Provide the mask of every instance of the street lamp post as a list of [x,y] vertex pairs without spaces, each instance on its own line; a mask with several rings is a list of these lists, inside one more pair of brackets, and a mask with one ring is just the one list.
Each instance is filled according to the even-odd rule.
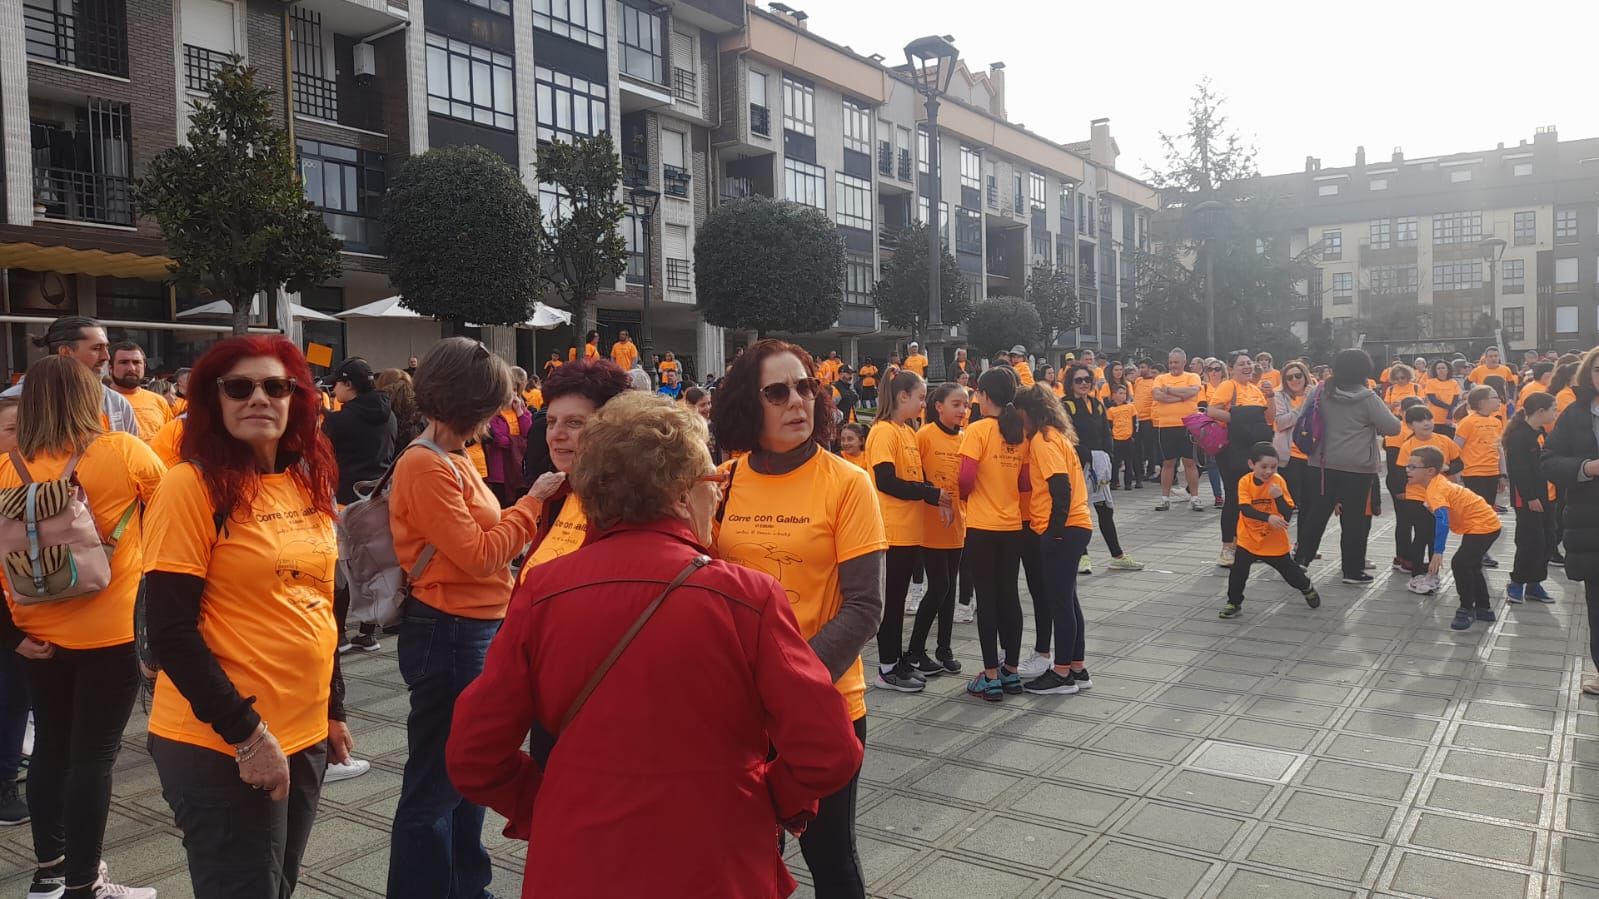
[[645,186],[631,189],[629,196],[630,204],[640,221],[644,239],[644,271],[640,328],[640,353],[648,372],[653,365],[653,343],[651,313],[651,293],[653,242],[653,220],[659,203],[660,193]]
[[905,48],[908,69],[917,91],[924,96],[928,139],[929,189],[923,188],[929,202],[928,255],[929,298],[926,341],[929,360],[929,379],[936,384],[946,379],[941,279],[942,241],[944,224],[940,219],[941,174],[939,164],[939,141],[938,122],[939,98],[947,92],[959,54],[948,36],[928,36],[911,41]]
[[[1488,299],[1486,313],[1497,322],[1497,269],[1508,244],[1503,238],[1490,237],[1481,241],[1479,245],[1483,258],[1488,262]],[[1501,345],[1500,350],[1508,359],[1509,347]],[[1502,343],[1502,333],[1499,338]]]
[[1213,244],[1212,239],[1217,213],[1225,208],[1221,202],[1214,200],[1206,200],[1196,205],[1192,211],[1197,218],[1204,235],[1202,249],[1204,260],[1204,283],[1206,314],[1207,356],[1216,357],[1215,326],[1214,320],[1215,300],[1213,277]]

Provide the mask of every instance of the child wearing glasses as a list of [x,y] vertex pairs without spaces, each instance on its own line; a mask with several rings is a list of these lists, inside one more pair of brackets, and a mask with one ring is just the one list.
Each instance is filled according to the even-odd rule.
[[1460,546],[1450,564],[1460,598],[1460,607],[1450,625],[1454,630],[1466,630],[1476,621],[1494,622],[1497,618],[1491,607],[1487,585],[1482,569],[1487,552],[1500,535],[1500,523],[1497,515],[1483,498],[1466,486],[1453,483],[1441,475],[1445,465],[1442,453],[1434,447],[1421,447],[1412,454],[1406,469],[1408,482],[1424,489],[1424,504],[1434,519],[1433,555],[1427,574],[1437,578],[1450,531],[1462,536]]

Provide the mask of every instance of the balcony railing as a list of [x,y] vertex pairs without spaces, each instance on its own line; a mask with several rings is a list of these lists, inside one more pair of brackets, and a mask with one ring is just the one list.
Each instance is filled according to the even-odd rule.
[[750,108],[750,129],[752,133],[764,136],[770,136],[770,111],[768,107],[751,103]]
[[892,252],[898,248],[900,237],[900,227],[884,224],[878,227],[878,245],[882,250]]
[[75,5],[77,14],[23,5],[26,52],[29,58],[113,76],[126,77],[128,73],[125,9],[121,0],[90,0]]
[[211,83],[231,59],[232,54],[193,45],[184,44],[185,86],[189,91],[206,92]]
[[880,141],[878,151],[878,169],[881,175],[892,176],[894,171],[894,155],[892,145],[886,141]]
[[677,166],[669,165],[663,165],[663,182],[664,192],[670,195],[682,197],[688,196],[691,177],[689,170]]
[[899,152],[897,168],[897,178],[904,181],[912,181],[912,168],[911,155],[909,149],[900,149]]
[[378,217],[374,215],[361,215],[325,210],[322,213],[325,224],[329,231],[343,243],[345,249],[356,252],[383,253],[383,232]]
[[647,161],[640,157],[629,155],[622,155],[622,167],[624,184],[630,187],[638,187],[647,186],[649,179],[649,171]]
[[697,76],[695,72],[689,69],[678,67],[673,71],[673,95],[675,99],[686,103],[697,104]]
[[337,121],[337,86],[334,80],[315,76],[300,72],[294,72],[293,106],[296,113],[315,118],[331,121]]
[[688,291],[692,289],[692,275],[690,261],[685,259],[667,257],[665,261],[666,265],[666,282],[669,289]]
[[721,197],[724,201],[746,198],[754,195],[754,189],[752,180],[744,177],[729,177],[722,178]]
[[43,207],[45,216],[67,220],[119,225],[132,225],[134,221],[130,179],[126,177],[57,168],[36,167],[34,171],[34,202]]

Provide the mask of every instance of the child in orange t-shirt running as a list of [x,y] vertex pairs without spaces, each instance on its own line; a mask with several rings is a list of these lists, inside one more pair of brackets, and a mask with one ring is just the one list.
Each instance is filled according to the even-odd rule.
[[1257,560],[1277,570],[1288,584],[1301,592],[1310,608],[1319,608],[1320,598],[1303,569],[1291,558],[1287,524],[1293,513],[1294,505],[1285,480],[1277,472],[1279,461],[1275,448],[1268,441],[1253,444],[1249,456],[1250,471],[1239,481],[1239,516],[1234,557],[1229,576],[1227,602],[1219,614],[1220,619],[1239,617],[1250,570]]
[[1406,470],[1409,482],[1425,489],[1425,506],[1434,516],[1433,556],[1427,573],[1435,579],[1438,575],[1450,531],[1461,535],[1461,544],[1450,564],[1460,598],[1460,607],[1451,623],[1452,630],[1469,629],[1474,620],[1489,622],[1497,620],[1490,604],[1488,588],[1482,571],[1484,557],[1501,533],[1499,518],[1490,505],[1465,485],[1455,484],[1440,476],[1444,467],[1443,454],[1433,447],[1421,447],[1412,454]]

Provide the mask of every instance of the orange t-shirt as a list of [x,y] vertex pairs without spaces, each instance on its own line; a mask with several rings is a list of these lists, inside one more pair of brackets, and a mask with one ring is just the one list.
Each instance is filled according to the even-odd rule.
[[1274,391],[1281,389],[1282,375],[1281,370],[1275,368],[1267,372],[1260,373],[1255,380],[1257,385],[1270,385]]
[[[1409,463],[1415,450],[1427,446],[1437,449],[1443,456],[1446,470],[1455,460],[1460,459],[1460,450],[1454,441],[1443,435],[1435,432],[1430,438],[1424,441],[1412,435],[1401,445],[1396,462],[1402,469]],[[1407,483],[1403,498],[1407,500],[1425,501],[1426,489],[1420,486]],[[1440,477],[1448,476],[1440,471]]]
[[1523,397],[1531,395],[1536,393],[1547,392],[1548,386],[1541,382],[1535,380],[1528,383],[1520,389],[1519,396]]
[[[937,422],[929,422],[917,431],[916,440],[924,475],[930,482],[954,496],[959,494],[960,447],[962,436],[960,432],[952,434],[943,429]],[[960,502],[954,504],[952,523],[944,525],[939,509],[923,503],[922,546],[933,549],[961,549],[964,545],[966,526]]]
[[637,345],[630,341],[625,342],[617,341],[611,346],[610,357],[612,361],[625,371],[631,369],[640,356]]
[[[32,637],[68,649],[97,649],[125,644],[133,640],[133,608],[142,572],[145,528],[137,505],[153,498],[167,468],[149,447],[133,435],[122,432],[108,432],[95,439],[81,456],[74,476],[82,486],[101,540],[108,540],[130,508],[134,511],[110,558],[110,581],[103,590],[66,601],[24,605],[15,604],[8,581],[6,591],[16,628]],[[41,454],[25,464],[34,482],[57,479],[64,471],[72,454]],[[0,457],[0,488],[18,487],[23,484],[8,454]]]
[[1569,405],[1575,401],[1575,394],[1573,389],[1569,387],[1565,387],[1556,394],[1556,410],[1557,416],[1562,413]]
[[181,461],[181,448],[186,418],[186,412],[166,423],[149,442],[150,447],[168,468],[174,467]]
[[[1288,555],[1290,547],[1287,531],[1273,529],[1268,522],[1249,518],[1240,513],[1237,526],[1237,546],[1257,556],[1266,557]],[[1269,490],[1274,485],[1279,488],[1290,509],[1294,508],[1294,502],[1284,478],[1279,474],[1274,474],[1270,480],[1260,483],[1252,472],[1241,477],[1238,488],[1240,508],[1250,507],[1269,516],[1279,514],[1277,498],[1271,496]]]
[[929,358],[924,354],[919,353],[908,355],[904,360],[902,366],[905,370],[912,371],[925,378],[927,369],[929,365]]
[[868,468],[866,461],[866,454],[863,452],[852,454],[840,451],[839,455],[847,461],[858,466],[864,470]]
[[563,503],[561,509],[544,538],[525,561],[518,580],[525,580],[528,574],[534,567],[576,551],[582,547],[586,539],[588,528],[588,520],[581,502],[575,494],[570,494]]
[[1467,377],[1468,382],[1480,386],[1485,385],[1487,377],[1498,376],[1502,378],[1507,388],[1514,386],[1519,382],[1517,376],[1511,368],[1503,364],[1492,367],[1480,364],[1471,370]]
[[1024,360],[1012,364],[1012,367],[1018,377],[1020,386],[1025,387],[1034,386],[1035,380],[1031,366]]
[[[584,346],[584,359],[591,360],[600,358],[600,353],[597,345],[588,342]],[[575,347],[569,347],[568,356],[568,361],[575,361],[577,351]]]
[[[1458,401],[1461,394],[1460,384],[1453,378],[1433,379],[1428,381],[1423,396],[1436,424],[1447,424],[1451,422],[1451,411]],[[1446,408],[1437,403],[1445,403]],[[1433,402],[1434,397],[1438,402]]]
[[1005,532],[1018,531],[1022,526],[1022,511],[1019,478],[1027,447],[1026,441],[1015,444],[1005,443],[996,419],[986,418],[974,423],[964,431],[959,454],[977,461],[976,483],[965,503],[966,527],[988,531]]
[[1396,435],[1383,437],[1383,445],[1385,449],[1398,449],[1402,447],[1406,441],[1410,440],[1413,435],[1410,425],[1401,419],[1400,424],[1400,432]]
[[1255,407],[1264,409],[1267,405],[1263,392],[1260,387],[1252,383],[1240,384],[1236,381],[1230,379],[1212,389],[1207,404],[1225,410],[1231,410],[1243,407]]
[[1131,404],[1123,403],[1123,404],[1107,407],[1106,413],[1111,423],[1113,440],[1118,441],[1130,440],[1133,436],[1135,411]]
[[[1308,457],[1302,452],[1289,434],[1288,443],[1290,458],[1308,461]],[[1287,396],[1293,410],[1299,410],[1305,402],[1308,394],[1302,394],[1295,396],[1288,394],[1279,394],[1279,396]]]
[[188,401],[185,397],[180,396],[172,398],[171,406],[174,416],[180,416],[186,413]]
[[[923,481],[922,462],[915,430],[908,424],[895,423],[884,420],[873,425],[869,432],[865,450],[868,472],[885,462],[891,464],[900,480],[918,483]],[[922,539],[923,508],[927,504],[917,500],[900,499],[879,491],[878,501],[883,514],[885,534],[890,546],[920,546]]]
[[[1152,406],[1152,420],[1156,427],[1181,427],[1183,418],[1198,411],[1198,395],[1179,402],[1165,402],[1153,401]],[[1152,383],[1155,388],[1198,388],[1202,386],[1199,375],[1186,371],[1179,374],[1163,373],[1157,376]]]
[[1493,416],[1484,416],[1474,412],[1467,415],[1456,427],[1456,439],[1463,465],[1462,476],[1496,476],[1500,474],[1500,445],[1505,423]]
[[1390,384],[1384,392],[1384,399],[1395,416],[1402,417],[1401,405],[1404,399],[1411,397],[1419,397],[1425,400],[1422,390],[1413,382],[1403,384]]
[[837,378],[839,369],[843,366],[842,360],[823,359],[816,366],[816,377],[824,384],[832,384]]
[[396,556],[402,569],[409,572],[426,544],[434,546],[435,554],[411,585],[413,596],[435,609],[462,617],[483,620],[503,618],[513,585],[509,563],[528,542],[534,530],[536,515],[534,501],[526,498],[504,511],[482,478],[475,477],[466,459],[453,453],[448,461],[427,447],[413,444],[395,463],[390,496],[390,520]]
[[1053,508],[1053,498],[1048,485],[1049,478],[1065,474],[1070,481],[1071,503],[1064,526],[1091,530],[1092,526],[1088,510],[1088,493],[1080,459],[1076,450],[1060,431],[1045,427],[1027,441],[1031,504],[1029,522],[1035,533],[1042,534],[1047,530]]
[[[888,547],[877,494],[867,473],[832,454],[818,451],[812,458],[784,475],[765,475],[746,464],[739,465],[728,488],[723,518],[717,527],[714,547],[721,558],[771,575],[779,581],[789,599],[802,635],[808,640],[838,615],[843,599],[837,572],[841,564]],[[853,721],[866,715],[864,668],[858,658],[835,684]]]
[[1152,418],[1153,401],[1152,394],[1154,383],[1154,378],[1140,378],[1133,382],[1132,391],[1132,399],[1136,412],[1136,416],[1139,421],[1149,422]]
[[151,442],[155,436],[165,424],[173,418],[172,406],[165,397],[141,387],[130,393],[117,392],[128,400],[134,411],[139,430],[139,436],[147,443]]
[[1452,533],[1464,535],[1477,534],[1493,534],[1501,529],[1500,520],[1490,505],[1474,492],[1463,485],[1454,483],[1439,475],[1426,486],[1424,503],[1429,512],[1435,512],[1441,508],[1447,508],[1449,513],[1449,528]]
[[[316,511],[309,493],[287,473],[262,476],[250,507],[234,509],[219,534],[213,519],[215,509],[199,469],[187,463],[170,470],[148,511],[149,538],[145,569],[204,578],[198,629],[209,650],[242,697],[255,697],[255,709],[268,724],[285,754],[290,755],[326,739],[331,675],[339,636],[333,608],[334,574],[338,551],[332,518]],[[234,748],[195,715],[189,703],[164,671],[158,679],[149,721],[151,734],[233,756]],[[150,603],[163,602],[163,597],[151,595]]]

